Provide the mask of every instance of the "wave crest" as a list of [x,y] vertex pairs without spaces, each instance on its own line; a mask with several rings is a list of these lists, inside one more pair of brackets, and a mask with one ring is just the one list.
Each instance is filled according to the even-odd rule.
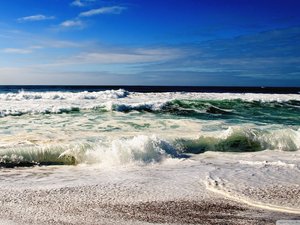
[[145,164],[162,162],[164,160],[168,158],[178,158],[185,157],[178,153],[172,144],[166,141],[153,136],[148,136],[141,135],[131,138],[124,138],[113,140],[109,142],[101,142],[97,144],[82,144],[70,146],[53,146],[41,148],[37,147],[18,148],[2,150],[0,157],[0,166],[5,167],[43,165],[73,165],[85,163],[86,164],[99,164],[109,166],[132,164]]
[[296,151],[300,149],[300,130],[287,129],[271,131],[265,131],[253,129],[230,128],[220,133],[211,135],[203,135],[196,139],[178,139],[169,141],[153,136],[140,135],[129,138],[122,138],[90,144],[80,144],[67,146],[31,147],[13,148],[2,149],[0,153],[0,167],[6,167],[36,165],[73,165],[85,163],[86,164],[98,164],[108,166],[157,163],[163,162],[165,159],[184,158],[188,157],[187,154],[198,154],[208,151],[231,152],[248,152],[266,150]]
[[300,149],[300,130],[287,129],[273,130],[262,130],[246,128],[229,128],[222,132],[217,135],[211,135],[201,136],[197,139],[177,139],[177,148],[181,150],[181,152],[198,154],[207,151],[242,152],[249,152],[265,150],[273,150],[292,151],[296,151]]
[[118,89],[120,90],[110,90],[95,92],[90,92],[86,91],[80,92],[64,92],[60,91],[54,92],[26,92],[22,90],[16,93],[4,93],[0,94],[0,100],[11,101],[35,100],[73,100],[78,99],[76,100],[85,99],[114,99],[123,98],[128,96],[129,92],[123,89]]

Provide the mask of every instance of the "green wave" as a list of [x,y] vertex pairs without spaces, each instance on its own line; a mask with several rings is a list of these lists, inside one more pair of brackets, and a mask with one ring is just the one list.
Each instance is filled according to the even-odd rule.
[[0,112],[0,116],[21,116],[25,114],[68,114],[95,113],[104,114],[113,111],[128,113],[134,111],[142,113],[167,114],[176,116],[207,120],[216,120],[220,119],[235,123],[249,122],[260,123],[293,125],[300,125],[300,101],[295,100],[285,101],[284,102],[276,101],[267,102],[261,101],[245,101],[240,99],[228,100],[204,100],[200,99],[186,100],[178,99],[162,103],[147,103],[135,104],[116,102],[111,107],[107,107],[107,105],[99,105],[89,109],[74,107],[64,108],[53,111],[49,110],[38,112],[33,111],[18,112],[10,111]]
[[264,150],[259,140],[253,140],[253,139],[242,134],[234,134],[223,140],[212,137],[201,137],[195,140],[177,139],[177,143],[182,152],[187,153],[191,153],[196,154],[203,153],[207,151],[230,152],[251,152]]
[[38,147],[21,147],[17,148],[1,149],[0,154],[0,167],[6,167],[6,168],[35,166],[52,165],[76,165],[80,163],[81,158],[89,147],[89,145],[82,145],[74,147],[78,150],[76,155],[72,154],[63,154],[69,148],[74,148],[67,146],[60,146]]
[[208,120],[215,119],[223,119],[242,122],[252,121],[252,122],[284,124],[289,125],[300,125],[300,101],[274,102],[251,101],[233,100],[175,100],[168,103],[162,108],[162,112],[170,113],[181,116],[185,116]]
[[188,153],[197,154],[203,153],[207,151],[230,152],[249,152],[267,150],[298,151],[300,148],[300,130],[289,129],[291,128],[272,130],[262,130],[251,128],[231,128],[215,133],[207,133],[196,139],[177,139],[168,141],[152,136],[141,135],[113,140],[106,142],[96,142],[92,144],[86,143],[66,146],[32,147],[6,148],[0,150],[0,167],[32,166],[47,165],[75,165],[83,163],[92,164],[112,164],[117,165],[131,163],[140,163],[144,164],[153,163],[157,163],[166,158],[183,158],[188,157]]

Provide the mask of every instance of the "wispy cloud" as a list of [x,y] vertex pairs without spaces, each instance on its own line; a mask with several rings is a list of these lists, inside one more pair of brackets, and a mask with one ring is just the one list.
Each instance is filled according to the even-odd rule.
[[[10,85],[14,84],[25,85],[27,84],[32,85],[52,85],[58,84],[71,85],[91,85],[100,84],[104,85],[117,84],[121,85],[128,84],[142,84],[146,81],[140,76],[135,76],[123,74],[120,77],[120,74],[112,74],[104,71],[94,72],[73,72],[75,71],[67,72],[55,72],[43,69],[41,70],[37,68],[31,67],[0,67],[0,74],[5,74],[5,76],[0,76],[0,83],[3,85]],[[135,82],[137,77],[140,81],[139,83]],[[56,82],[59,81],[59,83]]]
[[89,4],[94,2],[97,0],[74,0],[71,4],[71,6],[82,7],[89,5]]
[[86,5],[80,0],[76,0],[72,2],[71,5],[73,6],[82,7]]
[[300,59],[300,47],[298,39],[300,32],[300,27],[291,27],[291,28],[271,30],[259,33],[241,36],[230,39],[222,39],[183,46],[190,53],[183,57],[154,65],[144,65],[143,69],[149,72],[154,71],[178,70],[187,71],[193,71],[201,73],[220,73],[229,74],[228,77],[245,78],[255,80],[261,79],[265,82],[272,81],[298,79],[297,85],[300,81],[299,77],[300,71],[299,65]]
[[31,22],[38,21],[51,20],[56,18],[53,16],[47,16],[40,14],[36,15],[34,15],[23,17],[17,19],[18,22]]
[[75,28],[73,27],[81,28],[85,25],[84,24],[81,20],[75,19],[73,20],[67,20],[61,23],[60,26],[64,28]]
[[82,48],[89,44],[88,42],[82,42],[84,43],[79,42],[75,42],[63,40],[58,40],[46,39],[44,40],[39,40],[39,44],[40,43],[46,47],[51,48],[59,48],[57,49],[66,48],[71,48],[75,49],[78,48]]
[[[94,9],[80,13],[76,18],[68,20],[62,22],[59,27],[62,28],[83,28],[85,27],[85,23],[82,21],[83,17],[89,17],[102,14],[119,14],[123,11],[127,9],[126,7],[118,6],[113,6],[109,7],[103,7],[96,9]],[[75,4],[78,6],[84,6],[86,2],[91,2],[95,0],[75,0],[72,4],[74,3]]]
[[4,53],[19,54],[28,54],[32,53],[32,50],[30,49],[12,48],[6,48],[1,51]]
[[103,14],[119,14],[123,12],[123,11],[127,9],[126,7],[120,6],[112,6],[110,7],[103,7],[96,9],[94,9],[80,13],[79,16],[80,17],[88,17]]
[[6,48],[1,51],[1,52],[5,53],[14,54],[28,54],[32,53],[35,49],[40,49],[44,47],[41,46],[31,46],[27,48]]
[[44,66],[50,66],[55,67],[71,65],[109,65],[126,64],[131,65],[143,63],[147,63],[162,62],[175,59],[182,56],[183,52],[181,50],[173,48],[143,48],[131,49],[126,48],[122,49],[105,49],[94,51],[90,51],[82,52],[72,56],[68,56],[68,57],[64,59],[60,58],[58,62],[50,64]]

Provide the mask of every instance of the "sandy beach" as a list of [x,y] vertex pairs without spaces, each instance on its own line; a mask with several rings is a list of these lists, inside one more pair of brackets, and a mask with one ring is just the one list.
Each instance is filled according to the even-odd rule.
[[300,0],[71,0],[2,0],[0,8],[0,225],[300,225]]
[[[285,219],[300,219],[299,204],[299,162],[297,153],[291,158],[291,153],[266,151],[257,153],[232,154],[206,153],[187,159],[171,160],[158,164],[139,166],[103,168],[92,166],[39,167],[29,168],[1,169],[1,175],[0,212],[1,224],[118,224],[275,224],[276,220]],[[294,182],[285,183],[286,178],[283,174],[294,173]],[[270,172],[259,174],[265,168]],[[252,166],[250,171],[243,165]],[[228,177],[219,175],[226,172]],[[268,163],[263,159],[268,158]],[[256,182],[255,186],[250,184]]]
[[84,90],[73,92],[63,89],[59,91],[30,92],[18,91],[0,94],[0,110],[2,114],[0,126],[0,224],[16,225],[64,224],[73,225],[140,224],[274,224],[281,219],[300,219],[300,157],[299,94],[282,94],[175,92],[141,93],[127,91],[123,89],[95,91],[88,92]]

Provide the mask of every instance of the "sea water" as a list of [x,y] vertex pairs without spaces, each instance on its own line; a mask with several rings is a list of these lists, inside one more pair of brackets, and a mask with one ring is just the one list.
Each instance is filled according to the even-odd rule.
[[[247,89],[232,89],[233,94],[224,89],[193,88],[179,89],[169,87],[166,92],[163,88],[155,87],[151,88],[133,87],[112,88],[102,87],[85,87],[1,86],[0,91],[0,166],[5,167],[43,165],[111,164],[140,164],[160,162],[167,158],[185,158],[189,154],[199,154],[207,151],[230,152],[247,152],[267,150],[282,151],[297,151],[300,147],[300,95],[296,89],[278,89],[277,93],[271,93],[274,89],[269,90],[261,89],[263,93],[249,93]],[[259,92],[259,89],[252,89],[253,92]]]
[[42,206],[36,206],[35,198],[27,199],[26,193],[30,193],[38,199],[40,193],[56,193],[64,190],[79,191],[76,196],[65,196],[61,201],[65,202],[86,199],[86,203],[98,199],[90,199],[89,194],[98,192],[101,202],[126,203],[140,201],[203,200],[208,192],[257,207],[299,214],[300,178],[299,154],[300,144],[300,90],[296,88],[244,88],[200,87],[87,87],[21,86],[1,86],[0,94],[0,185],[3,195],[1,199],[5,202],[16,203],[14,210],[17,216],[23,210],[22,205],[28,202],[46,213]]

